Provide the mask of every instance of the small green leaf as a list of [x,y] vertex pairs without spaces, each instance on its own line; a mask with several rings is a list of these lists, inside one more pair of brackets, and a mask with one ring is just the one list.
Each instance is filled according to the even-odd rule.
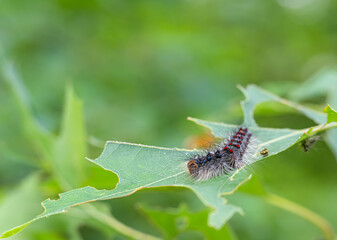
[[[40,211],[40,204],[37,203],[42,199],[39,187],[39,179],[37,175],[31,175],[24,180],[19,186],[19,187],[14,189],[7,195],[2,199],[0,209],[0,232],[4,231],[12,226],[28,220],[30,219]],[[3,237],[8,237],[13,235],[20,231],[32,221],[28,221],[28,222],[20,227],[6,233]]]
[[41,126],[37,120],[33,117],[29,96],[20,78],[14,68],[13,64],[4,60],[0,57],[0,74],[3,78],[8,84],[15,98],[21,118],[24,133],[29,142],[33,147],[36,152],[41,155],[43,159],[50,161],[51,157],[52,142],[54,136]]
[[[326,140],[333,153],[335,155],[336,161],[337,159],[337,143],[336,138],[337,140],[337,129],[332,129],[328,131],[326,135]],[[328,101],[333,108],[337,108],[337,93],[336,95],[337,89],[337,84],[331,87],[329,92],[328,95]],[[337,73],[336,75],[336,79],[337,79]]]
[[68,85],[66,93],[66,98],[62,123],[60,136],[57,137],[53,145],[53,159],[52,163],[54,172],[62,184],[63,189],[70,189],[75,187],[79,187],[85,178],[85,161],[83,161],[86,155],[86,139],[85,126],[83,117],[82,102],[75,94],[71,85]]
[[337,114],[336,110],[332,109],[334,108],[331,108],[329,104],[325,107],[324,112],[327,113],[327,123],[336,122],[337,122]]
[[60,136],[56,137],[44,129],[35,119],[31,109],[29,96],[20,78],[14,68],[12,64],[0,58],[0,63],[2,68],[0,72],[12,91],[17,103],[25,135],[41,158],[49,163],[52,167],[53,172],[59,181],[65,191],[75,187],[79,187],[85,178],[85,161],[83,161],[86,155],[86,139],[85,126],[83,117],[82,102],[75,94],[71,85],[67,87],[65,104]]

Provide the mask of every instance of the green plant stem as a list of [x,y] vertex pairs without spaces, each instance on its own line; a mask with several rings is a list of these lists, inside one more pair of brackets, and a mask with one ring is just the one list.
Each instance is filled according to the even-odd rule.
[[276,195],[272,194],[267,194],[265,197],[268,203],[293,213],[306,219],[314,224],[319,228],[321,229],[324,235],[326,240],[331,240],[335,239],[335,234],[333,229],[327,220],[323,218],[315,213],[304,207],[291,201]]
[[99,210],[95,207],[89,204],[88,205],[82,206],[82,207],[87,214],[96,219],[109,226],[122,234],[130,237],[135,239],[150,240],[160,240],[160,238],[141,232],[129,227],[126,225],[120,222],[116,219],[110,214],[109,215]]

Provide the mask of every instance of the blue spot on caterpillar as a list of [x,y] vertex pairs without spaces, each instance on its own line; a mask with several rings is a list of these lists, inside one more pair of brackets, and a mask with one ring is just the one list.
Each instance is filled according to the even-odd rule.
[[253,136],[248,130],[247,128],[240,128],[232,134],[229,138],[220,143],[220,146],[212,151],[208,151],[206,155],[196,156],[188,161],[187,166],[189,172],[191,176],[195,179],[200,181],[209,179],[224,174],[226,174],[236,169],[240,168],[249,163],[250,163],[253,151],[257,141]]

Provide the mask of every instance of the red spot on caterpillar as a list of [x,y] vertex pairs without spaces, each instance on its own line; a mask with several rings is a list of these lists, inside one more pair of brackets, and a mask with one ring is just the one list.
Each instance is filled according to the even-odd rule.
[[235,146],[239,148],[241,146],[238,144]]
[[231,143],[227,144],[230,145],[234,145]]
[[238,143],[242,143],[239,139]]
[[232,143],[234,140],[235,139],[231,139]]
[[228,152],[233,153],[233,150],[231,149],[228,150],[230,151]]
[[225,150],[229,147],[225,146],[224,149]]

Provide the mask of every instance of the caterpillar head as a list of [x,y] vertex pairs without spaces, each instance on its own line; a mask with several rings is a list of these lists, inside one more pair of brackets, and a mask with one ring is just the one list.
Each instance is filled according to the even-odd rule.
[[197,164],[195,159],[191,159],[188,163],[187,166],[190,173],[192,175],[195,173],[198,168],[198,164]]

